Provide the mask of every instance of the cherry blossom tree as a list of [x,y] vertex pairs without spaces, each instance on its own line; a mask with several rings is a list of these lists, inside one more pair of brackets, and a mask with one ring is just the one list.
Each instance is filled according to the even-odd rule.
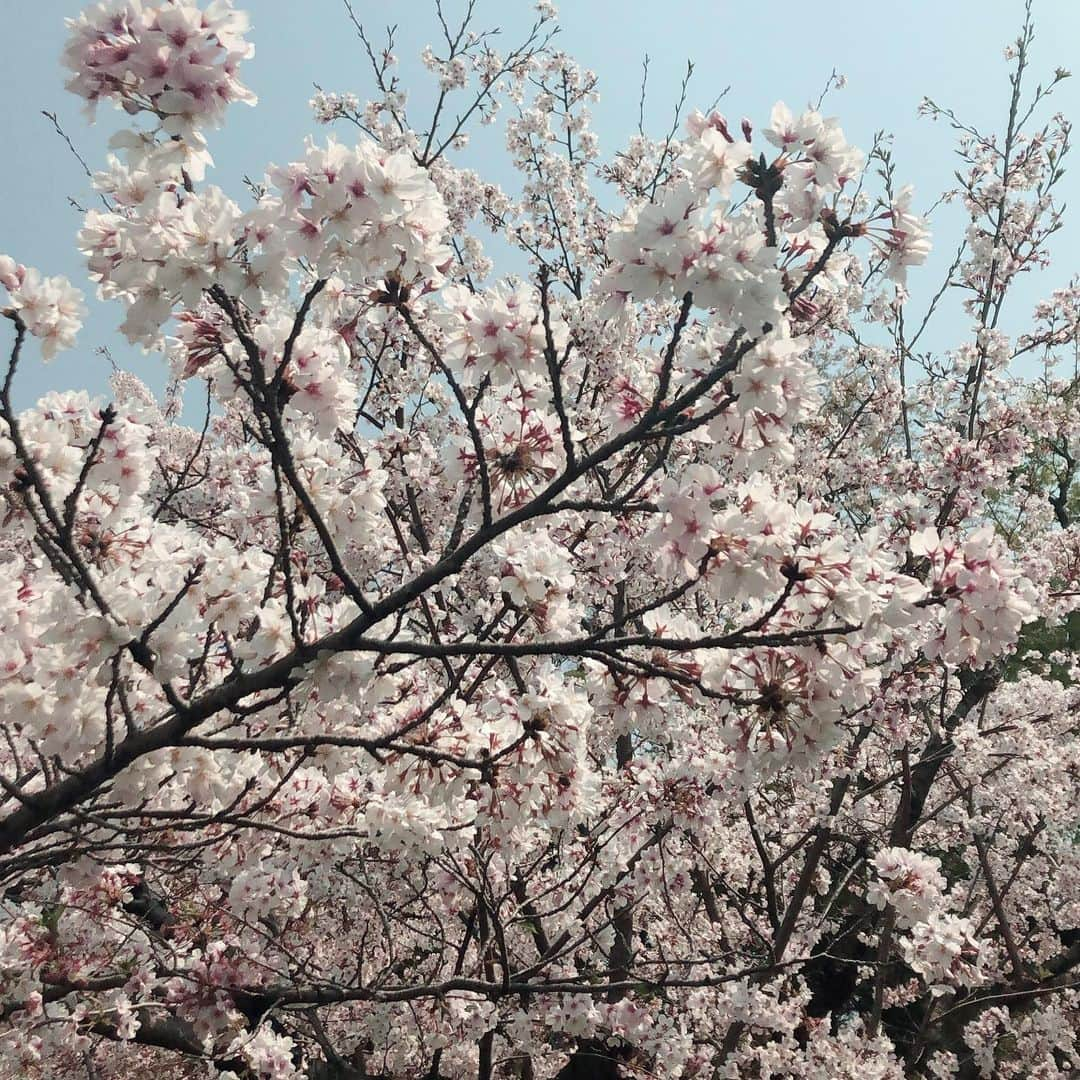
[[[711,109],[603,158],[588,117],[597,79],[557,49],[550,3],[515,49],[436,7],[438,40],[423,56],[437,87],[433,113],[415,116],[385,46],[353,20],[373,70],[374,99],[319,89],[313,119],[333,128],[236,200],[208,181],[213,130],[255,96],[241,81],[250,28],[228,0],[105,0],[68,24],[68,89],[120,121],[77,242],[101,296],[115,301],[121,331],[172,374],[161,400],[133,373],[114,376],[111,401],[55,392],[20,413],[12,403],[19,370],[74,344],[84,310],[79,290],[10,256],[0,258],[8,357],[0,399],[0,1077],[381,1078],[1065,1077],[1080,1069],[1080,881],[1077,657],[1069,648],[1080,586],[1077,463],[1080,459],[1080,285],[1053,292],[1017,337],[999,321],[1019,276],[1046,265],[1070,128],[1045,102],[1065,72],[1030,88],[1031,14],[1007,56],[1012,100],[1002,132],[982,132],[931,101],[923,111],[957,130],[961,166],[951,200],[968,219],[960,250],[928,307],[911,302],[905,282],[927,259],[931,234],[882,137],[865,155],[817,108],[734,121]],[[507,191],[455,162],[471,128],[501,120],[519,187]],[[928,350],[925,329],[955,296],[971,331],[949,351]],[[201,426],[180,421],[180,398],[205,406]]]

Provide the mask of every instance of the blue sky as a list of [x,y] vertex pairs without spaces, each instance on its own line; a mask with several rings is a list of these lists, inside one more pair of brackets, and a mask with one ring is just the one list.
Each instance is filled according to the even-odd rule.
[[[825,110],[840,117],[849,141],[868,149],[877,128],[893,132],[898,180],[916,184],[916,205],[925,207],[950,180],[955,167],[950,130],[915,115],[924,94],[980,127],[1002,126],[1009,89],[1002,48],[1015,37],[1024,13],[1021,0],[909,0],[905,3],[776,0],[771,4],[701,0],[564,0],[558,46],[599,74],[601,99],[594,109],[594,126],[606,151],[614,152],[635,129],[642,58],[650,55],[647,121],[652,134],[666,132],[688,58],[696,63],[688,103],[704,108],[730,84],[722,109],[735,119],[746,114],[760,126],[778,98],[797,108],[816,98],[833,68],[847,76],[848,88],[830,93]],[[109,362],[94,350],[107,346],[117,361],[159,389],[164,383],[164,361],[128,347],[115,329],[122,317],[118,307],[95,302],[73,242],[81,217],[67,199],[91,206],[92,196],[81,168],[40,111],[53,111],[92,169],[104,163],[107,138],[123,121],[123,114],[103,108],[95,127],[86,126],[80,101],[65,91],[59,57],[65,38],[64,19],[84,6],[77,0],[20,0],[5,5],[0,61],[0,129],[7,167],[0,169],[0,251],[49,274],[64,273],[87,292],[92,309],[78,346],[45,368],[31,351],[16,390],[23,405],[49,389],[84,388],[105,391]],[[326,136],[312,121],[308,103],[314,84],[367,97],[371,87],[366,60],[340,0],[250,0],[237,3],[252,15],[256,57],[244,67],[243,79],[261,98],[257,108],[234,107],[225,128],[210,135],[216,168],[207,176],[246,206],[242,176],[260,178],[267,164],[298,157],[305,135]],[[352,0],[356,14],[376,35],[391,17],[396,18],[400,75],[419,105],[425,98],[426,75],[417,57],[425,44],[438,45],[433,1]],[[1035,0],[1036,31],[1032,75],[1042,79],[1059,66],[1080,68],[1080,1]],[[1004,328],[1019,328],[1036,299],[1064,283],[1078,269],[1079,218],[1057,235],[1052,270],[1023,285]],[[914,296],[933,294],[959,237],[960,220],[946,215],[935,223],[936,252],[930,265],[910,275]],[[530,0],[478,0],[478,23],[502,28],[506,45],[514,44],[533,18]],[[503,183],[511,181],[495,139],[485,137],[472,146],[468,163]],[[1058,87],[1050,107],[1080,120],[1080,75]],[[942,346],[966,332],[966,321],[955,303],[936,328]],[[1080,166],[1064,182],[1062,195],[1080,214]],[[449,16],[461,10],[462,0],[445,0]]]

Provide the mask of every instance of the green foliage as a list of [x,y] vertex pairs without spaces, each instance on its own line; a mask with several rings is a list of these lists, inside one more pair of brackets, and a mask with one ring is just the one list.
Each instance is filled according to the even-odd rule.
[[1015,654],[1008,659],[1005,665],[1005,681],[1015,681],[1028,673],[1040,673],[1064,685],[1073,683],[1064,664],[1045,659],[1053,653],[1076,653],[1080,646],[1080,611],[1074,611],[1059,622],[1050,622],[1045,619],[1040,619],[1025,626],[1021,634]]

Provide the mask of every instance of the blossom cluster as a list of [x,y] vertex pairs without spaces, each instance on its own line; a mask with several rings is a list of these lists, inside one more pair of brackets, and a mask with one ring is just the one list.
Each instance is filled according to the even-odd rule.
[[1022,625],[1034,616],[1034,590],[1018,568],[1010,564],[991,528],[986,525],[967,536],[962,543],[942,537],[931,526],[913,535],[910,542],[912,555],[929,560],[931,594],[945,600],[937,638],[926,647],[928,656],[940,656],[952,663],[968,662],[979,668],[998,651],[1014,642]]
[[980,970],[981,946],[974,933],[975,928],[969,919],[941,912],[933,912],[928,918],[915,924],[910,934],[901,940],[905,962],[928,983],[934,996],[942,996],[957,987],[974,987],[985,980]]
[[72,348],[86,312],[82,294],[63,277],[44,277],[35,269],[17,264],[10,256],[0,255],[0,282],[6,290],[11,303],[10,310],[17,314],[29,333],[41,340],[41,353],[45,360],[52,359],[58,350]]
[[233,9],[231,0],[220,0],[204,8],[192,0],[168,0],[162,3],[107,0],[67,21],[69,35],[62,63],[72,72],[66,88],[85,99],[92,111],[99,101],[110,101],[130,114],[148,113],[156,117],[167,134],[190,138],[197,127],[220,125],[227,106],[234,101],[255,103],[255,96],[236,78],[239,64],[253,55],[254,47],[243,38],[249,24],[246,15]]
[[895,912],[900,926],[909,926],[927,921],[939,905],[945,891],[946,883],[940,872],[940,859],[902,848],[890,848],[879,851],[872,860],[877,876],[868,889],[867,899],[880,910],[888,904]]

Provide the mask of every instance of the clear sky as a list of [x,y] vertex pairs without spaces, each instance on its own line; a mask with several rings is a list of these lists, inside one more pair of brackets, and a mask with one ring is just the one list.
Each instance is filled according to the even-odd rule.
[[[949,129],[915,115],[924,94],[986,129],[1003,126],[1009,88],[1002,48],[1016,36],[1023,16],[1023,0],[816,0],[773,0],[772,4],[709,0],[563,0],[559,46],[599,74],[601,100],[594,110],[594,125],[607,152],[616,150],[635,128],[642,58],[650,54],[648,125],[655,136],[666,132],[687,58],[696,63],[688,104],[704,108],[729,84],[722,110],[736,119],[746,114],[760,126],[778,98],[797,108],[816,98],[833,68],[847,77],[847,89],[830,93],[825,110],[840,117],[849,141],[868,149],[877,128],[893,132],[898,180],[916,184],[916,205],[925,208],[949,181],[956,166]],[[165,362],[128,348],[115,329],[122,317],[118,307],[95,302],[73,242],[81,218],[68,199],[92,205],[87,178],[40,110],[53,111],[92,169],[103,165],[107,140],[124,116],[104,108],[95,127],[86,126],[80,101],[65,91],[59,57],[65,38],[64,20],[85,6],[77,0],[3,0],[3,36],[0,42],[0,138],[6,166],[0,169],[0,251],[49,274],[63,273],[86,291],[92,310],[77,347],[43,368],[31,349],[16,392],[23,405],[49,389],[80,387],[103,393],[110,367],[95,349],[108,346],[119,363],[161,388]],[[237,5],[251,13],[256,56],[243,69],[243,79],[261,98],[256,109],[234,106],[225,128],[209,135],[217,167],[206,176],[246,206],[242,176],[261,177],[267,163],[299,157],[305,135],[326,136],[312,121],[308,103],[315,81],[326,89],[370,95],[368,65],[340,0],[242,0]],[[417,57],[425,44],[438,45],[433,0],[352,0],[356,15],[375,32],[396,20],[400,75],[419,102],[427,79]],[[1056,66],[1080,69],[1080,0],[1035,0],[1036,32],[1032,76],[1048,77]],[[1004,329],[1018,328],[1035,301],[1078,271],[1079,216],[1056,237],[1053,270],[1024,285]],[[935,220],[935,258],[909,276],[915,296],[933,294],[960,236],[957,217]],[[533,17],[531,0],[477,0],[479,24],[502,27],[506,44],[514,44]],[[503,184],[512,182],[495,140],[485,137],[471,146],[469,163]],[[1080,121],[1080,73],[1057,90],[1050,106]],[[966,321],[956,305],[938,326],[941,343],[965,333]],[[1062,192],[1080,216],[1080,167],[1075,163]],[[461,10],[463,0],[444,0],[449,16]]]

